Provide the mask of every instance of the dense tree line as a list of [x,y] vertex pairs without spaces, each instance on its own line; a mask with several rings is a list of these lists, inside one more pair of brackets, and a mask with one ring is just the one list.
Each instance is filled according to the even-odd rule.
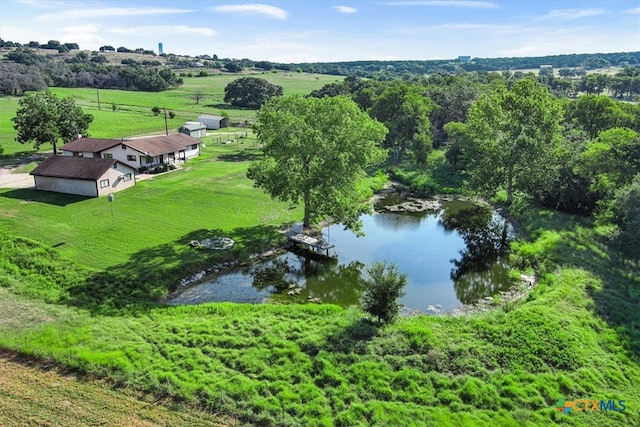
[[90,55],[85,52],[80,52],[65,61],[53,60],[38,54],[30,49],[20,48],[6,54],[6,61],[0,61],[0,93],[7,95],[22,95],[25,91],[45,89],[50,86],[67,87],[85,87],[105,89],[119,89],[149,91],[162,91],[182,84],[182,79],[178,78],[169,68],[158,68],[159,62],[143,61],[139,63],[134,61],[123,66],[108,65],[105,57],[96,53]]
[[[511,203],[516,196],[525,196],[551,208],[584,215],[594,215],[600,220],[617,224],[627,248],[638,250],[632,243],[640,240],[640,219],[636,203],[640,193],[640,104],[618,101],[613,95],[620,95],[610,89],[605,93],[583,93],[573,98],[568,97],[541,76],[531,73],[504,73],[465,73],[454,76],[435,75],[428,77],[417,76],[389,81],[367,80],[352,76],[312,92],[309,96],[321,98],[325,97],[348,96],[373,117],[390,129],[382,145],[389,150],[391,162],[413,162],[419,168],[432,146],[447,142],[446,160],[449,164],[464,176],[470,190],[490,196],[503,193],[505,203]],[[637,79],[635,67],[628,67],[612,79]]]
[[381,79],[397,77],[409,74],[414,75],[441,73],[452,73],[476,71],[496,71],[526,69],[539,69],[541,65],[551,65],[554,69],[567,68],[582,68],[586,70],[616,66],[634,66],[640,64],[640,52],[628,52],[624,53],[588,54],[555,55],[551,56],[534,57],[494,58],[473,58],[468,62],[455,59],[449,60],[415,60],[393,61],[351,61],[328,63],[315,63],[273,64],[273,68],[291,71],[299,69],[305,72],[311,72],[336,75],[353,75],[364,77]]

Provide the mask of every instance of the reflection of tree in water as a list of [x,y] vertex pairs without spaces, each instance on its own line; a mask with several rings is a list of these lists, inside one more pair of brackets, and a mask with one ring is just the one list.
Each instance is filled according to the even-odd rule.
[[290,271],[287,276],[299,283],[304,283],[304,290],[302,294],[318,298],[324,303],[331,303],[346,306],[358,304],[364,284],[364,279],[362,275],[365,265],[357,260],[347,264],[338,264],[336,259],[331,260],[315,261],[303,258],[299,265],[299,269]]
[[292,270],[287,259],[276,259],[266,264],[260,268],[258,268],[252,272],[253,278],[252,286],[259,290],[263,290],[272,285],[278,292],[288,288],[289,284],[285,278],[285,274]]
[[364,279],[362,275],[365,265],[358,261],[354,261],[348,264],[343,264],[337,265],[330,269],[326,269],[323,273],[308,280],[306,286],[306,291],[311,295],[319,298],[326,303],[333,303],[343,306],[358,305],[362,291],[364,287]]
[[313,260],[307,257],[299,255],[292,258],[290,254],[289,258],[279,258],[260,268],[256,269],[253,273],[253,286],[260,290],[273,286],[279,292],[287,290],[291,284],[297,284],[304,288],[302,295],[319,298],[323,303],[332,303],[344,306],[358,304],[364,284],[362,273],[365,267],[363,263],[356,261],[346,264],[338,264],[337,259]]
[[465,304],[471,303],[483,297],[492,295],[510,286],[507,268],[500,261],[506,254],[508,246],[509,225],[507,221],[497,216],[487,207],[474,205],[473,206],[450,211],[445,210],[440,219],[441,223],[445,229],[457,229],[466,244],[465,250],[460,251],[460,258],[452,260],[454,266],[451,275],[458,299]]
[[421,222],[426,215],[423,213],[386,213],[383,215],[376,215],[373,217],[375,222],[380,228],[395,231],[401,231],[413,229],[419,229]]

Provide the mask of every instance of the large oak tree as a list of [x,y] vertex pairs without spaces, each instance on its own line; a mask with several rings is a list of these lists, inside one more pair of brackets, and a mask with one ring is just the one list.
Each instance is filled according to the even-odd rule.
[[60,139],[65,143],[74,140],[80,134],[87,135],[88,128],[93,119],[92,114],[85,114],[72,98],[60,98],[48,91],[34,94],[21,99],[16,115],[13,119],[14,127],[18,133],[16,140],[23,144],[33,142],[36,149],[47,142],[52,144],[54,154],[57,154],[57,144]]
[[274,96],[283,96],[283,87],[278,85],[272,84],[265,79],[254,77],[243,77],[232,81],[224,89],[225,92],[224,101],[234,106],[247,108],[258,109],[267,101]]
[[469,111],[467,134],[473,142],[466,154],[472,187],[481,190],[494,191],[501,187],[507,192],[507,205],[511,203],[514,190],[529,192],[549,182],[549,176],[555,176],[558,165],[557,156],[561,139],[561,127],[562,111],[560,103],[544,86],[530,79],[524,79],[516,82],[508,89],[502,86],[492,93],[477,100]]
[[247,176],[255,181],[255,185],[262,188],[274,198],[295,204],[302,203],[304,207],[304,226],[308,227],[316,221],[330,217],[336,222],[342,223],[348,229],[359,230],[360,225],[359,216],[372,208],[362,201],[363,195],[358,189],[358,180],[365,176],[365,167],[384,161],[386,153],[380,146],[387,132],[385,126],[363,113],[352,100],[344,96],[319,98],[295,96],[273,98],[258,111],[255,131],[259,141],[264,144],[264,158],[251,164]]

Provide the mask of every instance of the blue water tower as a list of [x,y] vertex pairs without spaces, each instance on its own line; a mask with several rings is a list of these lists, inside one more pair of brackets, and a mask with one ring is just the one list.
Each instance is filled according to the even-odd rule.
[[159,44],[158,42],[158,47],[159,55],[162,55],[163,53],[163,44],[161,41]]

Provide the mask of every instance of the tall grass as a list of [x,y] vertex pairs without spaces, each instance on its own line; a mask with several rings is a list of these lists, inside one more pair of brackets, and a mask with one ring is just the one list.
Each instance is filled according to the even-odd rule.
[[[137,275],[120,288],[111,281],[97,282],[95,277],[106,273],[84,268],[35,242],[4,235],[0,256],[4,287],[0,289],[0,311],[9,321],[0,322],[0,345],[112,379],[127,387],[150,391],[160,396],[193,404],[217,414],[237,416],[242,422],[259,425],[520,425],[628,426],[639,420],[640,380],[638,323],[637,266],[620,258],[608,247],[605,233],[580,219],[543,210],[519,200],[511,210],[530,239],[517,244],[513,252],[539,274],[540,284],[525,300],[509,308],[467,317],[407,317],[382,330],[367,322],[360,311],[327,305],[250,305],[223,303],[168,308],[154,304],[152,284],[163,281],[163,275]],[[566,415],[555,409],[558,399],[626,400],[625,412],[572,412]],[[169,247],[161,245],[132,256],[132,263],[148,261],[143,270],[153,270],[156,258],[164,262]],[[42,291],[33,292],[34,278],[43,282]],[[101,303],[113,307],[107,313],[94,309]],[[113,294],[122,300],[114,304]]]

